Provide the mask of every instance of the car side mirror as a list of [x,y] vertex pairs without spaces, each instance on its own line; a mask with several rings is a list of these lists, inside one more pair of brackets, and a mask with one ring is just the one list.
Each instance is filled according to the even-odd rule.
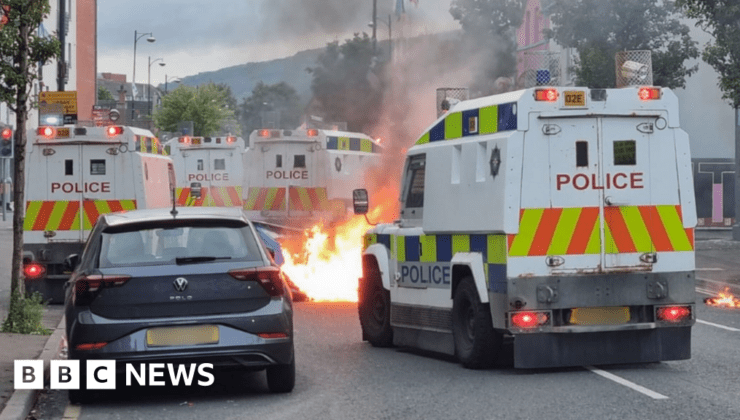
[[197,199],[201,197],[201,191],[202,193],[201,183],[197,182],[193,182],[190,186],[191,190],[190,192],[190,196]]
[[78,254],[72,254],[65,258],[63,264],[65,272],[66,271],[73,272],[78,265],[79,265],[80,259]]
[[357,215],[364,215],[368,213],[369,202],[368,193],[366,189],[354,189],[353,192],[353,201],[354,213]]

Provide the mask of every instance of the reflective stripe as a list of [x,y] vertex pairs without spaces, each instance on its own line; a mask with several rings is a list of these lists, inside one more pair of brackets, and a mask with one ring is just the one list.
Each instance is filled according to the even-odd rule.
[[191,188],[187,187],[177,188],[176,193],[178,206],[198,206],[211,207],[215,206],[220,207],[242,206],[241,195],[241,186],[227,186],[223,187],[205,187],[201,189],[201,198],[196,198],[191,195]]
[[[80,201],[27,201],[24,225],[24,231],[37,231],[80,230]],[[136,200],[84,200],[83,205],[82,226],[84,230],[90,230],[96,221],[99,215],[117,211],[136,209]]]
[[247,198],[243,205],[245,210],[261,211],[262,210],[285,210],[285,188],[274,187],[266,188],[253,187],[249,189]]
[[[515,112],[516,103],[512,102],[463,111],[449,113],[439,120],[416,141],[415,145],[420,145],[442,140],[451,140],[473,135],[482,135],[517,129],[517,116]],[[470,133],[468,125],[468,119],[477,115],[478,117],[478,130]],[[466,121],[463,121],[464,114]]]
[[329,202],[326,188],[291,187],[289,187],[290,210],[305,211],[328,211],[332,209],[332,207]]

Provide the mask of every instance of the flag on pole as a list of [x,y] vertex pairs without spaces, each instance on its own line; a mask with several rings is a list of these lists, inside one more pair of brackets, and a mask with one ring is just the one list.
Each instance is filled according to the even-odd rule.
[[135,82],[133,82],[131,83],[132,89],[132,97],[134,101],[135,99],[138,94]]

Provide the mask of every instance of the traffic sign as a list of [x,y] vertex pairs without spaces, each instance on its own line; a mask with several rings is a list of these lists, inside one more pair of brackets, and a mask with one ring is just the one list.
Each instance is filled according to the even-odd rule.
[[61,104],[63,107],[63,112],[64,124],[73,124],[77,123],[77,91],[44,91],[39,93],[39,105],[41,106],[45,104]]

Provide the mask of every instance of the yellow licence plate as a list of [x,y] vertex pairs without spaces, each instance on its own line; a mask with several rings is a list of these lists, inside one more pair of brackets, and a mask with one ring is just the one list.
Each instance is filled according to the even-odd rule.
[[569,323],[579,325],[617,325],[629,322],[630,316],[629,307],[596,307],[592,308],[576,308],[572,310]]
[[67,127],[61,127],[56,129],[56,138],[69,138],[70,136],[70,129]]
[[192,138],[192,144],[195,145],[201,145],[202,139],[198,137],[194,137],[196,138]]
[[564,91],[564,105],[567,106],[581,106],[579,107],[585,106],[585,91]]
[[154,328],[147,330],[146,337],[148,346],[180,346],[218,343],[219,339],[219,331],[217,326],[213,325],[200,325],[198,326],[176,327],[170,327]]

